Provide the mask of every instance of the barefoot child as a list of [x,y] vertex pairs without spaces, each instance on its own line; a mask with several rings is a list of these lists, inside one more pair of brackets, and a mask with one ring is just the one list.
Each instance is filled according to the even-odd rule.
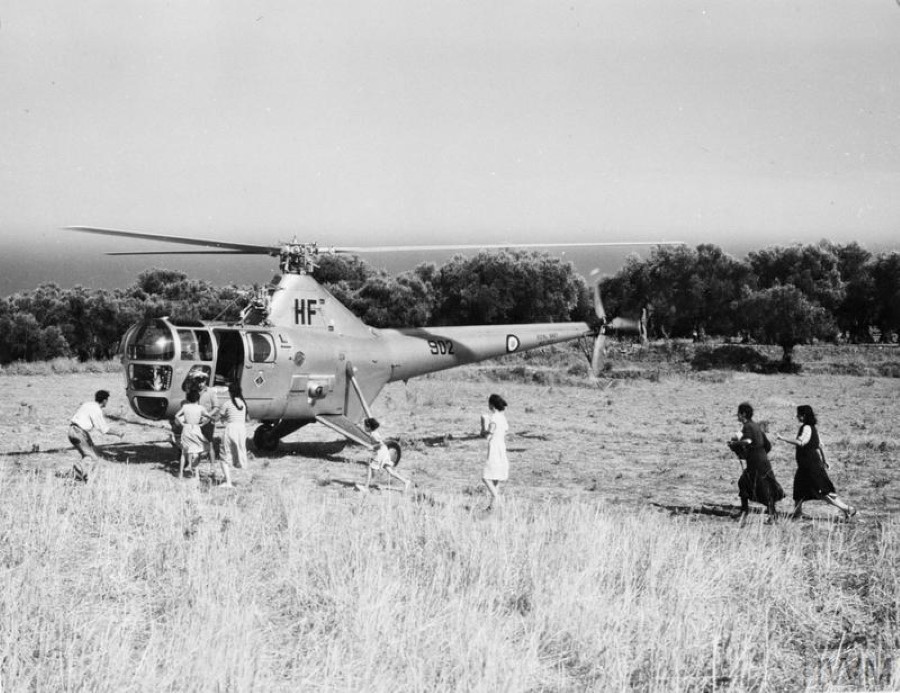
[[186,401],[181,408],[175,415],[175,419],[183,426],[181,437],[181,450],[182,454],[180,459],[179,478],[182,478],[186,469],[195,475],[194,466],[207,444],[200,427],[210,420],[208,412],[199,404],[200,396],[199,391],[192,389],[187,392]]
[[391,458],[390,451],[377,430],[381,425],[375,418],[367,418],[364,422],[364,427],[366,431],[373,439],[375,443],[367,470],[367,475],[365,488],[368,492],[374,471],[383,470],[390,476],[402,482],[404,485],[403,492],[407,491],[410,486],[410,481],[397,473],[394,468],[395,464]]

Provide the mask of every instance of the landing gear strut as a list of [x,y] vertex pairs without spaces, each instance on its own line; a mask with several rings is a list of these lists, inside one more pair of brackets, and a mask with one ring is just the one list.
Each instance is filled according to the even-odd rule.
[[[358,382],[355,376],[355,370],[352,363],[348,362],[346,368],[347,381],[351,384],[357,395],[367,418],[372,418],[372,413],[369,407],[361,387]],[[388,450],[392,464],[396,467],[399,463],[402,453],[400,444],[395,440],[389,440],[384,442]]]

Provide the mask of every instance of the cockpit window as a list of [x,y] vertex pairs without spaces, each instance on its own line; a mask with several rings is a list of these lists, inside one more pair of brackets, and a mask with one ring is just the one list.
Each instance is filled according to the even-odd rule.
[[269,334],[258,332],[250,332],[248,335],[250,343],[250,361],[259,363],[264,362],[273,362],[275,359],[275,354],[274,341]]
[[213,353],[212,340],[208,331],[202,330],[194,330],[179,328],[178,333],[180,344],[180,358],[183,360],[192,361],[196,360],[205,361],[213,361]]
[[142,324],[126,346],[126,354],[129,359],[152,360],[171,360],[175,354],[174,341],[169,328],[162,321],[154,321]]
[[205,361],[213,361],[213,349],[211,336],[208,331],[195,330],[199,352],[200,360]]
[[180,358],[183,360],[197,360],[199,356],[198,351],[198,343],[193,331],[185,329],[179,329],[178,334],[180,342]]

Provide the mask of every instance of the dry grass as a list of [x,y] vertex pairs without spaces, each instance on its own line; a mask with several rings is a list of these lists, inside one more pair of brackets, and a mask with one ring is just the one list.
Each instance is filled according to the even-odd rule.
[[[898,380],[864,375],[763,376],[717,372],[602,381],[592,387],[491,382],[483,370],[472,368],[389,387],[375,407],[388,432],[406,442],[402,470],[413,477],[416,491],[407,498],[385,489],[364,497],[351,487],[364,476],[360,452],[317,427],[304,428],[287,441],[282,452],[238,473],[235,492],[180,481],[171,476],[165,426],[140,420],[123,407],[120,373],[4,377],[0,455],[0,678],[3,690],[370,690],[563,691],[574,690],[715,691],[832,689],[889,690],[900,688],[900,545],[896,429]],[[767,527],[758,514],[743,529],[730,519],[739,465],[720,442],[735,428],[734,411],[742,399],[749,399],[772,430],[793,431],[795,404],[811,403],[819,413],[838,491],[861,508],[859,521],[844,524],[829,507],[810,504],[810,520]],[[116,459],[87,487],[58,476],[74,461],[65,439],[65,422],[78,402],[102,386],[115,394],[109,410],[128,441],[109,446]],[[497,389],[510,401],[512,476],[502,513],[486,515],[479,475],[484,442],[473,435],[487,394]],[[784,446],[776,446],[773,463],[784,486],[790,490],[793,461]]]

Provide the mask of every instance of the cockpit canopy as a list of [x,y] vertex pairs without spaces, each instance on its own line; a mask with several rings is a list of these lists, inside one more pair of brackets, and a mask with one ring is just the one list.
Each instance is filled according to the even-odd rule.
[[[164,317],[145,321],[131,328],[123,338],[121,350],[129,401],[134,411],[143,417],[156,420],[172,416],[181,402],[190,380],[200,373],[211,387],[226,387],[233,382],[239,383],[245,368],[259,364],[274,364],[278,354],[275,336],[262,327],[241,328],[221,325],[208,325],[201,322],[174,322]],[[290,345],[283,336],[278,336],[280,346]]]
[[126,372],[127,387],[133,409],[143,417],[158,420],[170,415],[170,403],[179,402],[184,388],[173,388],[177,374],[180,379],[196,371],[202,371],[208,381],[212,380],[215,352],[210,329],[201,323],[191,324],[174,324],[163,318],[146,321],[133,328],[124,338],[122,351]]
[[133,335],[129,336],[125,345],[125,357],[129,359],[163,361],[172,360],[176,354],[171,327],[162,320],[153,320],[140,325]]

